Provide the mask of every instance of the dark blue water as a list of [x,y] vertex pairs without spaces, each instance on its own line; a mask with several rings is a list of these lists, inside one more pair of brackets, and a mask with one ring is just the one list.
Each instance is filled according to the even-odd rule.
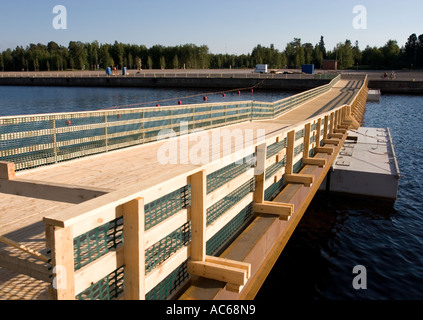
[[120,88],[58,87],[24,87],[14,86],[8,87],[0,86],[0,116],[13,115],[67,112],[86,111],[132,107],[144,107],[177,105],[179,101],[183,104],[191,104],[204,103],[203,97],[207,95],[207,102],[244,101],[251,100],[269,102],[280,100],[294,94],[292,93],[254,89],[240,90],[240,95],[237,90],[224,92],[218,89],[211,90],[203,89],[165,89],[143,88]]
[[[364,126],[390,128],[402,176],[397,200],[393,205],[372,199],[354,199],[332,195],[318,194],[305,214],[257,296],[257,300],[268,299],[334,300],[343,299],[423,299],[423,100],[423,96],[388,95],[382,96],[381,103],[367,103]],[[224,98],[221,93],[211,94],[216,91],[173,89],[148,89],[35,87],[0,87],[0,115],[12,115],[96,110],[134,104],[141,106],[174,105],[180,100],[184,103],[203,103],[203,96],[207,92],[208,102],[251,100],[262,101],[277,101],[293,93],[255,90],[252,94],[249,90],[242,91],[240,96],[237,92],[228,92]],[[353,274],[353,269],[357,264],[366,267],[367,289],[353,289],[353,279],[359,274]]]
[[[393,205],[372,199],[355,199],[333,195],[319,194],[312,202],[256,298],[260,299],[275,298],[274,293],[280,299],[325,300],[408,300],[423,299],[423,122],[423,96],[387,95],[382,97],[380,103],[367,103],[364,126],[390,128],[402,176],[400,182],[397,201]],[[352,282],[356,276],[364,277],[364,273],[360,272],[353,273],[353,268],[357,265],[365,266],[367,289],[355,289]]]

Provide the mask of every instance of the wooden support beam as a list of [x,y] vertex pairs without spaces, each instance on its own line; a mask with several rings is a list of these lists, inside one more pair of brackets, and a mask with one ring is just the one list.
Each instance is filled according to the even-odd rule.
[[15,166],[13,162],[7,162],[1,161],[0,164],[0,179],[3,179],[10,180],[15,178]]
[[326,159],[320,158],[303,158],[302,161],[304,165],[316,165],[320,167],[324,167],[326,164]]
[[322,139],[323,144],[329,144],[338,145],[340,140],[336,139]]
[[[348,130],[349,129],[349,125],[347,124],[342,124],[338,126],[338,128],[343,129],[347,129]],[[345,121],[341,122],[344,123],[344,122]]]
[[294,211],[294,205],[292,204],[282,203],[269,201],[265,201],[262,203],[254,203],[253,205],[253,209],[254,213],[269,214],[274,214],[279,216],[280,220],[289,220],[289,218],[292,214]]
[[314,181],[314,175],[300,174],[285,174],[284,177],[284,181],[288,183],[298,183],[303,184],[307,186],[311,186]]
[[207,255],[205,259],[206,262],[216,263],[221,265],[238,268],[246,270],[247,274],[247,278],[249,278],[251,274],[251,264],[249,263],[232,260],[213,256]]
[[227,284],[226,288],[230,291],[239,292],[246,283],[251,273],[251,265],[246,263],[232,260],[206,256],[204,261],[195,261],[189,260],[187,263],[187,271],[191,274],[210,279],[226,282]]
[[334,133],[338,133],[345,134],[347,131],[347,129],[343,128],[339,128],[339,127],[336,129],[334,129]]
[[137,198],[123,205],[123,228],[124,240],[125,286],[125,293],[124,291],[125,300],[145,300],[145,251],[144,228],[144,223],[145,219],[144,214],[144,198]]
[[334,149],[330,147],[316,147],[315,150],[316,153],[326,153],[330,155],[331,154],[334,152]]
[[342,133],[329,133],[328,136],[329,138],[333,138],[342,139],[343,135]]

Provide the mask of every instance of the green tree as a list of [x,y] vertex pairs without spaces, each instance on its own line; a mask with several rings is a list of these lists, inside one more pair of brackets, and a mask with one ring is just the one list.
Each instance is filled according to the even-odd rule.
[[354,63],[357,67],[361,62],[362,58],[362,53],[359,47],[359,44],[358,39],[355,43],[354,47],[352,49]]
[[86,47],[83,43],[78,41],[78,42],[71,41],[68,46],[69,52],[69,59],[70,63],[73,68],[80,69],[85,69],[88,64],[88,52]]
[[317,68],[321,68],[322,63],[323,59],[323,54],[321,50],[319,45],[317,43],[314,48],[313,55],[313,63],[316,67]]
[[336,54],[337,52],[338,68],[341,69],[347,69],[353,66],[354,65],[354,61],[353,52],[350,40],[347,40],[343,43],[338,43],[336,49],[335,47]]
[[178,69],[179,67],[179,60],[177,55],[176,53],[172,61],[173,70],[174,69]]
[[166,63],[165,58],[166,57],[162,56],[160,58],[160,68],[162,69],[166,69]]
[[381,48],[381,52],[382,52],[384,58],[383,63],[383,67],[391,69],[395,69],[400,67],[400,55],[401,51],[397,43],[397,41],[393,40],[388,40],[386,44]]
[[110,54],[110,45],[108,44],[104,44],[100,46],[99,51],[99,61],[100,67],[105,68],[110,67],[114,65],[114,62]]
[[417,58],[418,44],[418,39],[415,33],[414,33],[409,36],[409,37],[405,45],[405,56],[407,64],[412,68],[416,67]]
[[422,34],[418,36],[418,41],[417,46],[418,44],[417,53],[417,59],[416,63],[420,68],[423,67],[423,34]]
[[304,56],[304,60],[305,64],[311,64],[313,61],[313,53],[314,49],[312,44],[310,43],[305,43],[304,45],[303,43]]
[[325,46],[324,38],[322,35],[321,37],[318,45],[323,58],[324,59],[328,58],[327,57],[327,54]]
[[113,45],[110,48],[110,54],[115,63],[117,67],[118,68],[122,68],[124,63],[124,46],[123,44],[118,42],[119,41],[115,41]]

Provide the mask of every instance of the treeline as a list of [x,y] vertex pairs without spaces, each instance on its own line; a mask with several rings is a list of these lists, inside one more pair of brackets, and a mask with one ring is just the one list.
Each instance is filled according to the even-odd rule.
[[252,68],[257,64],[268,64],[270,68],[278,69],[285,68],[300,68],[302,64],[313,64],[320,69],[323,59],[338,60],[338,69],[358,68],[363,69],[410,69],[423,68],[423,35],[411,34],[405,43],[400,47],[396,40],[388,40],[383,47],[367,47],[362,51],[357,41],[353,44],[349,39],[339,43],[331,50],[326,50],[323,35],[315,45],[309,43],[301,43],[301,38],[295,38],[287,44],[283,51],[278,51],[272,43],[269,47],[258,45],[248,54],[212,54],[206,45],[199,46],[192,44],[168,47],[160,45],[155,45],[149,48],[144,45],[126,44],[116,41],[112,44],[101,44],[96,41],[89,43],[71,41],[67,48],[52,41],[47,44],[31,44],[25,48],[18,46],[14,50],[8,49],[0,53],[0,71],[33,71],[94,70],[109,67],[136,69],[189,69]]

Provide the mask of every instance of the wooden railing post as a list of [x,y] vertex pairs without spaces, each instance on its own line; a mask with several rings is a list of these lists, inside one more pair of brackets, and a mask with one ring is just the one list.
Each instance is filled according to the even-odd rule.
[[295,130],[291,130],[293,131],[288,132],[287,137],[286,157],[285,175],[286,174],[292,174],[293,172],[294,149],[295,137]]
[[137,198],[123,205],[123,217],[124,251],[125,275],[124,274],[125,284],[125,290],[124,294],[125,300],[145,300],[145,252],[144,229],[145,222],[144,209],[144,198]]
[[255,203],[260,203],[264,202],[264,194],[265,188],[264,184],[265,180],[265,175],[266,159],[267,149],[266,142],[256,147],[256,162],[257,162],[254,173],[255,177],[255,189],[253,197]]
[[321,119],[320,117],[317,121],[316,126],[316,135],[315,146],[319,147],[320,146],[321,136]]
[[56,122],[53,115],[50,120],[50,125],[52,132],[52,136],[51,140],[53,144],[54,162],[55,163],[59,162],[58,161],[57,155],[58,157],[57,147],[57,135]]
[[304,143],[303,154],[303,158],[307,158],[309,157],[310,147],[310,136],[311,128],[311,124],[310,122],[304,125]]
[[74,248],[72,227],[68,227],[64,228],[55,226],[50,229],[49,239],[51,242],[51,251],[53,279],[52,285],[50,289],[50,297],[54,300],[75,300],[75,281],[74,258]]
[[206,196],[207,178],[205,169],[190,176],[191,190],[191,257],[187,263],[187,271],[192,275],[203,277],[220,281],[227,282],[226,289],[229,291],[240,292],[243,287],[250,276],[251,272],[251,265],[248,263],[215,257],[206,255],[206,227],[207,215]]
[[13,162],[8,162],[0,161],[0,179],[3,179],[10,180],[15,178],[15,166]]
[[328,125],[329,117],[327,114],[324,118],[325,119],[323,133],[323,139],[327,139],[328,137],[328,129],[329,123]]
[[191,259],[194,261],[204,261],[206,254],[206,170],[202,170],[190,176],[191,180]]

